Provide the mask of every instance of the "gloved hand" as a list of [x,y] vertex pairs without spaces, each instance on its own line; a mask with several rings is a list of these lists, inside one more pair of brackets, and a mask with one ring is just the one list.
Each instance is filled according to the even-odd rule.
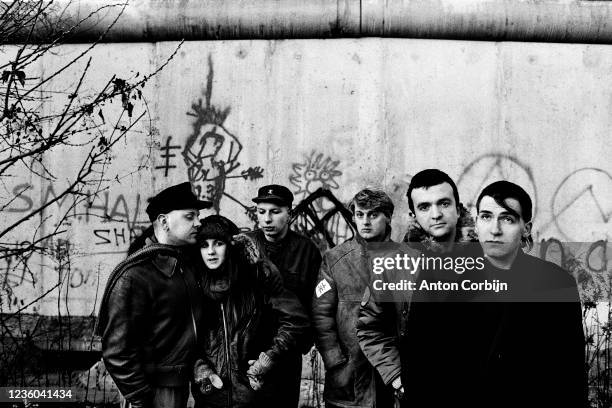
[[223,383],[220,377],[210,368],[201,360],[198,360],[195,365],[194,370],[194,382],[199,385],[201,393],[205,395],[210,394],[213,390],[213,388],[217,389],[221,389],[223,387]]
[[153,399],[151,392],[147,392],[147,393],[143,395],[139,395],[138,397],[132,398],[128,400],[129,404],[128,405],[129,408],[150,408],[154,405],[153,404],[152,398]]
[[242,248],[243,253],[250,264],[257,264],[262,260],[261,251],[256,241],[253,238],[243,233],[232,236],[233,241],[237,244]]
[[263,378],[266,373],[272,368],[272,361],[269,356],[265,352],[261,352],[257,360],[249,360],[248,363],[250,367],[247,371],[247,376],[249,380],[251,387],[256,391],[260,390],[263,386]]
[[402,384],[401,377],[399,376],[393,380],[392,384],[393,390],[394,388],[394,393],[397,399],[402,400],[404,396],[404,388]]

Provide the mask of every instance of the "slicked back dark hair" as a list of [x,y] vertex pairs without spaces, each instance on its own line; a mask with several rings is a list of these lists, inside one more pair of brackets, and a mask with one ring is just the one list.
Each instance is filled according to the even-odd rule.
[[[490,196],[496,203],[507,211],[520,217],[526,223],[531,221],[532,217],[533,206],[532,201],[529,195],[523,188],[516,184],[508,181],[502,180],[493,183],[485,187],[480,193],[476,202],[476,208],[479,212],[481,202],[484,196]],[[512,198],[517,200],[521,208],[521,214],[517,214],[515,210],[511,209],[505,202],[505,200],[511,198]],[[523,246],[529,249],[533,246],[533,239],[530,233],[528,236],[522,238]]]
[[457,187],[454,181],[445,173],[438,169],[426,169],[419,172],[412,178],[406,194],[410,210],[414,213],[414,205],[411,194],[414,189],[421,188],[427,188],[445,183],[449,183],[452,188],[455,201],[455,205],[458,209],[460,205],[459,195]]

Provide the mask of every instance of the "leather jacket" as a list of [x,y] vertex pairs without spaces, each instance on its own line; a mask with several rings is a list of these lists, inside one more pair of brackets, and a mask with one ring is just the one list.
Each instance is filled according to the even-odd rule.
[[159,386],[169,387],[186,385],[190,380],[198,338],[197,327],[201,322],[203,296],[200,284],[186,253],[179,248],[155,243],[151,243],[133,254],[115,268],[108,280],[102,300],[96,333],[102,337],[102,355],[106,368],[124,397],[131,402],[142,402],[150,398],[152,388]]
[[[254,310],[247,315],[242,315],[233,308],[228,298],[217,299],[205,286],[203,292],[207,295],[204,337],[204,346],[201,358],[196,362],[196,366],[210,369],[222,379],[224,385],[222,390],[215,390],[209,395],[204,395],[195,391],[196,406],[204,406],[221,404],[227,407],[242,406],[268,406],[267,398],[274,398],[275,386],[274,378],[282,378],[283,373],[276,373],[275,369],[288,355],[296,353],[299,339],[307,332],[309,325],[308,318],[296,296],[284,287],[279,273],[275,266],[266,260],[250,266],[240,272],[241,278],[253,290]],[[264,378],[264,389],[256,392],[250,387],[246,372],[249,367],[248,360],[256,360],[261,352],[265,352],[272,362],[271,370]]]
[[321,262],[321,255],[319,250],[311,240],[299,233],[292,230],[288,230],[287,234],[279,244],[283,249],[277,254],[271,254],[265,251],[266,245],[266,239],[262,230],[255,230],[245,234],[254,239],[265,254],[279,270],[285,285],[288,289],[294,292],[304,307],[305,310],[309,311],[312,296],[316,282]]

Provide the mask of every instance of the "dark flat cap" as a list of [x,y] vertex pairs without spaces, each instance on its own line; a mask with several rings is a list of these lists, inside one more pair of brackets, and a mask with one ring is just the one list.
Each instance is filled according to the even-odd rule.
[[294,198],[292,193],[287,187],[280,185],[272,184],[274,185],[268,185],[261,187],[258,191],[258,196],[251,200],[256,203],[269,202],[284,206],[291,206]]
[[199,200],[193,192],[189,181],[166,188],[155,196],[149,199],[149,203],[146,210],[150,220],[153,221],[159,214],[166,214],[174,210],[193,209],[204,209],[212,207],[211,201]]

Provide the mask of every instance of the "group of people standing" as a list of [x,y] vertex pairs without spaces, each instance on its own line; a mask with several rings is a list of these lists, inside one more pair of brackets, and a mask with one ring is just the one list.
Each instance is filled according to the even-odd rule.
[[[399,244],[410,256],[484,256],[486,269],[471,278],[492,277],[516,282],[522,287],[565,291],[564,302],[457,302],[452,294],[426,292],[400,295],[395,301],[383,301],[372,295],[372,272],[369,249],[375,243],[390,242],[394,203],[384,191],[365,189],[355,195],[349,205],[356,228],[355,237],[325,252],[322,257],[314,242],[289,228],[294,195],[284,186],[270,185],[260,188],[254,200],[259,228],[243,234],[231,220],[216,214],[199,220],[199,211],[212,205],[195,197],[188,182],[170,187],[151,198],[146,211],[153,226],[140,245],[111,272],[103,295],[96,332],[101,336],[104,365],[131,408],[185,408],[191,390],[196,407],[267,407],[298,408],[302,357],[315,343],[326,368],[324,395],[326,407],[384,408],[389,407],[583,407],[586,401],[583,336],[580,303],[574,279],[563,269],[523,253],[522,248],[531,246],[532,204],[528,194],[518,185],[503,180],[485,187],[478,198],[475,227],[480,245],[465,245],[464,224],[458,190],[452,179],[440,170],[428,169],[414,175],[407,193],[408,205],[417,227]],[[445,271],[425,271],[415,274],[417,281],[433,277],[450,282],[458,277]]]

